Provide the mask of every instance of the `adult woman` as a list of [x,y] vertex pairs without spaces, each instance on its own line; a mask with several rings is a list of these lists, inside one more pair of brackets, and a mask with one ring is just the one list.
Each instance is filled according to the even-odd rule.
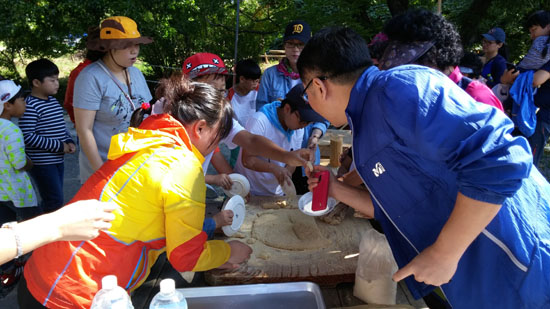
[[[142,284],[159,255],[165,251],[170,262],[177,271],[202,271],[222,266],[228,268],[234,267],[248,258],[252,249],[240,242],[206,241],[207,236],[202,230],[205,212],[205,185],[202,167],[203,155],[212,152],[220,139],[226,136],[231,129],[232,119],[232,110],[223,93],[206,84],[191,82],[185,77],[174,76],[161,82],[168,113],[147,117],[138,128],[129,128],[127,133],[118,134],[112,141],[107,162],[86,181],[74,200],[94,198],[113,201],[119,205],[110,229],[95,239],[85,242],[67,242],[50,244],[35,251],[26,266],[25,277],[19,291],[19,301],[22,308],[33,307],[28,301],[55,308],[88,308],[103,276],[115,273],[121,286],[130,292]],[[137,119],[143,119],[143,112],[150,113],[151,109],[149,103],[144,103],[143,108],[136,111]]]
[[500,54],[501,50],[505,51],[505,33],[503,29],[496,27],[483,34],[482,46],[485,54],[485,65],[483,66],[481,75],[486,79],[486,84],[490,89],[500,82],[500,78],[506,69],[506,57]]
[[99,29],[90,33],[87,45],[88,50],[102,51],[106,54],[100,59],[84,68],[75,81],[74,96],[74,104],[75,124],[81,147],[79,159],[80,167],[80,177],[82,183],[106,161],[110,140],[112,136],[127,130],[132,112],[143,102],[149,102],[152,97],[142,73],[138,69],[133,67],[139,53],[140,44],[147,44],[152,42],[151,38],[141,36],[137,29],[136,23],[128,17],[117,16],[105,19],[101,24]]

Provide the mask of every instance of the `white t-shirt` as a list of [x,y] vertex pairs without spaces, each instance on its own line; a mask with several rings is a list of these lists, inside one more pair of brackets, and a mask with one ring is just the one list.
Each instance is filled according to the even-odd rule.
[[[221,140],[220,139],[220,144],[223,143],[230,149],[233,149],[239,146],[233,143],[233,139],[235,136],[237,134],[244,129],[235,118],[232,122],[233,124],[232,128],[231,130],[227,137]],[[212,158],[214,152],[212,152],[205,156],[205,159],[202,166],[204,174],[206,175],[208,167]]]
[[237,92],[234,93],[231,99],[231,103],[234,113],[235,117],[242,126],[245,126],[248,120],[256,111],[256,99],[258,92],[255,90],[253,90],[244,96],[240,96]]
[[[272,141],[287,151],[300,149],[301,147],[304,131],[304,129],[295,130],[289,141],[285,135],[272,124],[264,113],[260,112],[256,112],[249,120],[246,125],[246,129],[251,133],[261,135]],[[271,173],[258,172],[245,168],[242,163],[242,149],[240,150],[234,171],[243,175],[250,181],[250,195],[271,196],[275,195],[280,196],[284,195],[282,189],[274,175]],[[285,166],[284,163],[263,158],[262,159],[281,166]]]

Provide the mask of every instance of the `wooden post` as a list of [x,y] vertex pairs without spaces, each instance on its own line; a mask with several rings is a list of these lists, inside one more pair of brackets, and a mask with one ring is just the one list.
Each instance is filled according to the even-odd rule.
[[342,149],[343,141],[342,137],[335,137],[330,140],[330,151],[331,149],[330,156],[330,166],[334,167],[338,167],[340,166],[339,159],[342,152]]

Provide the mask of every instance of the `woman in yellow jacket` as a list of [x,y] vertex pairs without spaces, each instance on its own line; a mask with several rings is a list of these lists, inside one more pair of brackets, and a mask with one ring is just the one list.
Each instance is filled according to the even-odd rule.
[[[205,213],[205,183],[202,169],[203,155],[212,152],[220,139],[227,135],[232,126],[232,110],[223,93],[206,84],[191,82],[185,77],[178,75],[160,82],[166,99],[170,104],[170,113],[147,117],[138,128],[130,128],[128,132],[113,136],[109,150],[107,162],[88,179],[73,200],[96,199],[115,202],[118,206],[111,228],[93,240],[52,243],[36,250],[26,265],[18,296],[21,309],[46,306],[50,308],[89,308],[93,297],[100,287],[101,277],[111,274],[117,275],[119,285],[129,291],[134,290],[143,283],[159,255],[166,251],[170,262],[177,271],[203,271],[219,267],[231,268],[247,260],[251,252],[250,247],[238,241],[225,242],[218,240],[207,241],[207,236],[202,230]],[[150,112],[151,107],[145,104],[133,116],[141,121],[145,112]]]

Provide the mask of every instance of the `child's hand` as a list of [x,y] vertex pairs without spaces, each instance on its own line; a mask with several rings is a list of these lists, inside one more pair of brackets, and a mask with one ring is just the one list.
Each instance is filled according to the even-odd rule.
[[75,153],[76,151],[76,145],[73,143],[68,143],[69,148],[69,152],[67,153]]
[[312,131],[308,141],[307,148],[311,150],[315,150],[318,145],[322,132],[320,129],[315,128]]
[[288,169],[284,167],[278,165],[274,165],[273,168],[272,174],[276,177],[277,180],[280,185],[283,185],[285,181],[290,184],[292,183],[292,175]]
[[233,184],[233,182],[230,177],[226,174],[219,174],[214,178],[215,185],[219,186],[227,190],[230,190]]
[[76,150],[76,145],[73,143],[67,143],[63,142],[63,148],[64,153],[74,153]]
[[234,215],[232,210],[223,210],[213,216],[213,219],[216,224],[216,228],[219,228],[225,226],[231,225],[233,221],[233,217]]

